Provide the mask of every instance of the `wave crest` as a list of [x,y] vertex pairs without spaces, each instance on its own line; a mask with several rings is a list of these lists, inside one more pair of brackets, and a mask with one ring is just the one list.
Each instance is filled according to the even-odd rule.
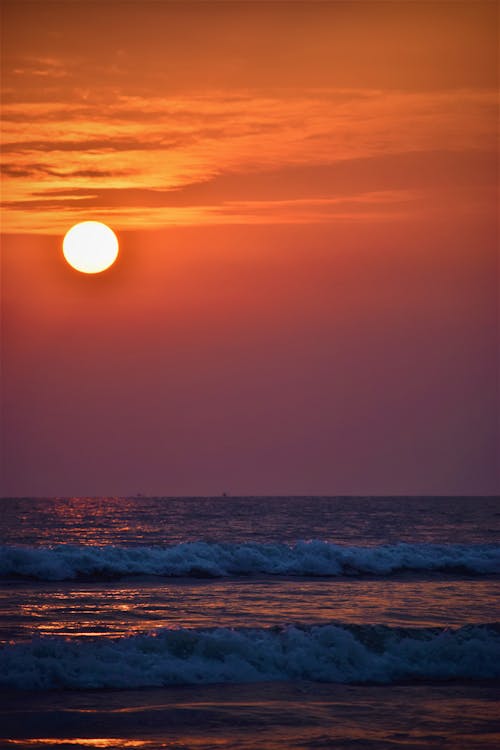
[[78,578],[108,578],[139,575],[168,576],[218,577],[234,575],[289,575],[312,576],[369,575],[385,576],[404,571],[423,572],[458,572],[477,575],[500,573],[500,545],[448,545],[404,543],[374,547],[344,546],[318,540],[313,540],[292,545],[261,543],[224,543],[188,542],[166,547],[75,546],[35,547],[0,546],[0,578],[21,577],[52,581],[72,580]]
[[111,639],[103,637],[92,640],[70,640],[56,637],[40,638],[29,643],[7,644],[0,649],[0,688],[29,690],[156,687],[168,685],[249,682],[280,680],[305,680],[345,683],[390,683],[409,680],[488,679],[500,677],[500,625],[465,626],[456,630],[438,628],[406,629],[383,626],[361,626],[332,624],[320,626],[292,626],[268,628],[220,628],[193,630],[161,630],[156,633]]

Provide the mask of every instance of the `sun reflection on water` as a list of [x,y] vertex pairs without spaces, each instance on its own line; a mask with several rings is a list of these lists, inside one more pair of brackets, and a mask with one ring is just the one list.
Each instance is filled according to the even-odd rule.
[[[97,586],[86,583],[74,583],[70,591],[62,584],[49,584],[41,588],[37,585],[0,591],[0,643],[37,636],[88,637],[119,637],[151,632],[163,628],[189,627],[194,628],[243,625],[252,626],[271,626],[278,623],[307,621],[310,625],[336,621],[358,623],[384,622],[397,626],[460,626],[466,623],[483,622],[490,620],[500,593],[500,582],[491,580],[426,581],[412,580],[324,580],[320,581],[253,579],[240,581],[212,581],[208,598],[206,582],[197,580],[178,583],[163,580],[135,582],[111,582]],[[474,599],[474,610],[469,606]]]
[[[199,747],[203,749],[207,747],[207,737],[188,737],[184,736],[178,740],[144,740],[117,738],[44,738],[22,739],[11,739],[5,740],[6,746],[18,746],[29,747],[34,749],[58,746],[78,746],[88,748],[110,748],[118,750],[122,748],[150,748],[154,750],[162,749],[167,750],[184,750],[188,747],[192,748]],[[230,739],[224,738],[211,737],[209,741],[210,748],[229,745],[233,746]]]
[[36,738],[32,739],[14,739],[6,740],[7,744],[12,745],[23,745],[46,747],[61,745],[74,745],[98,748],[139,748],[151,746],[152,742],[141,740],[131,740],[120,738]]

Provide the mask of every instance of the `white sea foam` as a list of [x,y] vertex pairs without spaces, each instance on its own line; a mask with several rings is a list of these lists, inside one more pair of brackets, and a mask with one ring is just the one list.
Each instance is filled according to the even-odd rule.
[[387,683],[410,680],[489,679],[500,678],[500,629],[498,625],[466,626],[456,630],[432,628],[406,630],[381,626],[353,626],[335,624],[320,626],[289,626],[281,628],[178,630],[162,630],[152,634],[112,639],[103,637],[90,641],[85,639],[41,638],[28,643],[9,644],[0,648],[0,688],[28,690],[149,687],[170,685],[283,680],[305,680],[346,683],[360,682]]
[[24,577],[42,580],[70,580],[78,578],[107,578],[138,575],[218,577],[236,575],[286,575],[315,576],[370,575],[385,576],[404,571],[425,572],[459,572],[478,575],[500,573],[500,545],[426,544],[401,544],[370,547],[344,546],[318,540],[313,540],[292,545],[263,543],[224,543],[188,542],[166,547],[73,546],[38,547],[0,546],[0,577]]

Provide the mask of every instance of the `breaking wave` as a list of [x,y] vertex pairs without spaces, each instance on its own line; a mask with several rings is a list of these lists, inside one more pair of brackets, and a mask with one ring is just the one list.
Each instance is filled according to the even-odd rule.
[[61,581],[82,578],[97,578],[102,579],[135,575],[213,577],[242,575],[353,576],[370,575],[385,576],[404,571],[423,572],[452,572],[479,575],[500,573],[500,545],[426,544],[401,544],[370,547],[344,546],[318,540],[313,540],[292,545],[263,543],[226,543],[188,542],[166,547],[79,546],[65,545],[49,547],[0,546],[0,578],[22,577],[50,581]]
[[455,630],[440,628],[405,629],[382,626],[329,624],[321,626],[292,625],[272,628],[234,628],[160,630],[155,633],[118,638],[74,639],[43,637],[28,643],[8,644],[0,648],[0,688],[30,690],[158,687],[168,685],[249,682],[281,680],[304,680],[345,683],[376,683],[383,684],[406,681],[500,678],[500,625],[468,625]]

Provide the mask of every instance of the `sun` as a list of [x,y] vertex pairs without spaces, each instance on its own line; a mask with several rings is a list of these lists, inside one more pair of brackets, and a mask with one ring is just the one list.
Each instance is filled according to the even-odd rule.
[[118,240],[114,232],[106,224],[95,221],[86,221],[74,225],[66,234],[63,241],[63,253],[67,262],[78,271],[88,274],[100,273],[110,267],[116,260],[119,248]]

